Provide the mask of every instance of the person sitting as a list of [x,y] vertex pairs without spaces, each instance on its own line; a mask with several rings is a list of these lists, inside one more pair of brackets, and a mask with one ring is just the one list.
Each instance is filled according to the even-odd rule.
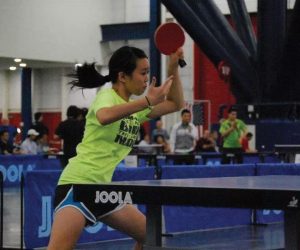
[[156,141],[156,137],[158,136],[162,136],[163,137],[165,141],[169,140],[169,135],[166,129],[163,128],[163,124],[161,120],[157,120],[156,123],[156,127],[152,132],[151,137],[151,141],[154,142]]
[[145,134],[144,139],[139,142],[138,147],[138,152],[144,153],[148,153],[150,154],[154,152],[152,145],[151,147],[150,136],[147,134]]
[[212,134],[209,130],[205,130],[202,137],[198,140],[195,148],[195,152],[216,152],[216,142],[212,136]]
[[12,144],[10,143],[9,142],[9,132],[6,130],[2,130],[0,133],[0,148],[1,154],[8,155],[13,154],[14,152],[14,148]]
[[258,151],[255,149],[251,149],[249,145],[250,140],[253,138],[253,134],[251,132],[247,132],[249,133],[245,133],[247,134],[241,138],[241,144],[244,152],[247,153],[255,153]]
[[171,151],[170,145],[166,142],[165,138],[161,135],[158,135],[157,137],[156,135],[156,139],[155,143],[161,145],[162,145],[162,153],[166,153],[165,154],[172,152]]
[[27,133],[27,138],[22,142],[21,146],[21,150],[22,154],[38,154],[38,147],[36,141],[35,143],[36,138],[39,134],[36,130],[32,129],[29,129]]

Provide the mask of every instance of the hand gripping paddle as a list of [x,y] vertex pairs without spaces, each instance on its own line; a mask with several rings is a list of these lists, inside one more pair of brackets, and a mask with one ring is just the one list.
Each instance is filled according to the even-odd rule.
[[[160,52],[165,55],[169,55],[172,53],[176,52],[178,48],[183,46],[185,39],[184,33],[182,29],[177,23],[169,22],[170,23],[165,23],[160,25],[156,30],[154,36],[155,45]],[[180,67],[185,67],[186,63],[183,59],[179,59],[178,63],[179,63]]]

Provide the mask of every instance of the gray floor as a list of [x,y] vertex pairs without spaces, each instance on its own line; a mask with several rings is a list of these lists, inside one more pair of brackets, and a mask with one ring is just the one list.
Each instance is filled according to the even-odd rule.
[[[165,237],[164,240],[163,245],[171,249],[190,249],[213,250],[249,250],[280,249],[284,249],[283,225],[280,222],[279,224],[272,224],[265,226],[246,226],[214,230],[200,231],[180,234],[176,234],[171,237]],[[112,250],[116,249],[121,250],[128,250],[133,248],[133,242],[128,240],[129,241],[118,241],[103,243],[98,243],[81,245],[76,249],[95,249]]]
[[3,246],[6,247],[10,247],[19,248],[20,246],[20,231],[21,233],[20,224],[20,198],[19,190],[14,188],[10,188],[4,191],[4,204],[3,208],[4,214],[3,223],[4,221],[3,228]]
[[[187,233],[175,234],[168,237],[164,237],[163,245],[169,247],[169,249],[184,249],[223,250],[236,249],[240,250],[247,249],[259,250],[264,249],[283,249],[284,245],[283,225],[280,223],[261,226],[246,226],[222,229],[201,231]],[[20,246],[20,208],[19,191],[16,189],[11,189],[3,194],[5,199],[4,208],[4,247],[19,248]],[[131,240],[121,240],[109,242],[78,245],[76,249],[85,249],[89,250],[93,249],[114,250],[126,250],[133,249],[134,242]]]

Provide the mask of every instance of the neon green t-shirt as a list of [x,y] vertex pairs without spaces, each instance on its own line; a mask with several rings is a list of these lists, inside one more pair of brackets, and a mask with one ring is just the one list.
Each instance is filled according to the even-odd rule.
[[152,111],[148,108],[113,123],[106,125],[101,125],[96,117],[96,113],[99,109],[116,105],[126,103],[112,88],[100,90],[90,107],[86,119],[86,124],[83,141],[76,148],[77,154],[78,155],[70,159],[68,164],[61,175],[58,185],[69,184],[82,184],[105,183],[111,182],[111,179],[116,166],[120,163],[131,150],[138,136],[141,122],[148,120],[147,115]]
[[[236,129],[233,131],[227,136],[223,138],[223,147],[226,148],[241,148],[240,140],[239,140],[241,136],[246,130],[246,125],[242,120],[236,119],[237,125],[237,129]],[[221,123],[220,129],[219,131],[221,134],[228,130],[231,126],[231,124],[229,120],[225,120],[225,121]]]

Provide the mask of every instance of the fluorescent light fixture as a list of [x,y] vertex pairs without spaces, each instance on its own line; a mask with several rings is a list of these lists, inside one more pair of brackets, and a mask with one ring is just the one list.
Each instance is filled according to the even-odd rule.
[[19,66],[22,67],[26,67],[28,65],[25,63],[20,63]]
[[17,63],[19,63],[23,60],[19,58],[15,58],[14,61]]
[[16,70],[16,67],[15,66],[11,66],[8,68],[12,71]]

